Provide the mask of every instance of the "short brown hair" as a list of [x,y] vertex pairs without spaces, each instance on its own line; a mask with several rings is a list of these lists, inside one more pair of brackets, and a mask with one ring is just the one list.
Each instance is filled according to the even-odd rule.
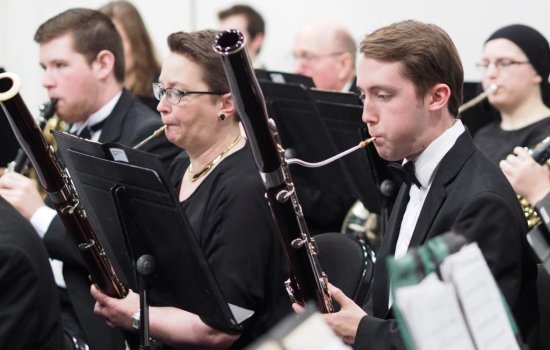
[[439,83],[447,84],[451,91],[448,107],[449,111],[452,115],[457,116],[459,107],[462,103],[463,69],[457,50],[447,33],[437,26],[432,24],[427,24],[411,20],[406,20],[383,27],[366,36],[360,44],[360,52],[366,57],[387,62],[401,62],[403,67],[403,73],[405,77],[412,81],[416,88],[416,92],[419,97],[425,96],[432,87]]
[[39,26],[35,34],[34,39],[38,44],[43,44],[69,33],[73,35],[73,43],[75,51],[85,56],[89,64],[94,61],[100,51],[105,50],[112,52],[115,58],[114,74],[118,82],[122,83],[124,79],[125,68],[124,63],[124,56],[122,42],[120,35],[111,21],[107,16],[98,11],[82,8],[73,8],[59,14],[51,18]]
[[222,93],[226,93],[230,92],[229,82],[228,82],[222,62],[221,56],[214,51],[213,47],[217,31],[211,30],[203,30],[194,32],[177,32],[169,35],[168,40],[168,45],[171,52],[177,53],[182,55],[201,66],[202,76],[203,80],[211,91]]
[[253,40],[257,35],[261,34],[265,35],[265,22],[262,16],[255,10],[251,7],[246,5],[238,4],[227,9],[223,10],[218,13],[218,19],[223,20],[229,17],[233,16],[242,15],[246,18],[247,22],[247,30],[250,36],[250,40]]
[[99,11],[103,13],[113,20],[116,20],[123,28],[131,47],[134,65],[131,69],[135,75],[135,79],[131,86],[127,86],[135,95],[142,96],[152,96],[152,83],[157,80],[161,69],[160,64],[155,54],[155,50],[152,41],[139,12],[135,6],[128,1],[123,0],[119,1],[112,1],[101,7]]

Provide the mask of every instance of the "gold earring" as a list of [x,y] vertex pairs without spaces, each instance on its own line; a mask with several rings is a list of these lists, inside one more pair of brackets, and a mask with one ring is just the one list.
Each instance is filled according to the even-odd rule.
[[223,113],[218,116],[218,120],[222,121],[225,120],[225,116]]

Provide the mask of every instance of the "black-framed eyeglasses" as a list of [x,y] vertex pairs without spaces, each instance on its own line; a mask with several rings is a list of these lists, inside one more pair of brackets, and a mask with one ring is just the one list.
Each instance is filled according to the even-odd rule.
[[196,94],[219,95],[224,95],[224,92],[208,91],[184,91],[172,88],[164,88],[158,83],[153,83],[152,86],[154,95],[156,99],[160,101],[165,94],[168,100],[172,104],[179,104],[182,98],[187,95]]
[[492,63],[496,69],[499,70],[510,67],[510,66],[517,65],[530,64],[530,62],[528,61],[518,61],[510,59],[498,59],[494,61],[483,61],[476,64],[477,67],[483,70],[487,70]]
[[297,61],[301,60],[307,62],[314,62],[324,58],[335,57],[339,56],[345,53],[344,51],[335,52],[322,54],[323,53],[316,53],[305,51],[301,51],[303,52],[293,53],[292,55],[295,61]]

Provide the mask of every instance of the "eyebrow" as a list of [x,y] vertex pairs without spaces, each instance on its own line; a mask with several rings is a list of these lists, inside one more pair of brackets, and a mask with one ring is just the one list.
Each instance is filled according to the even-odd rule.
[[375,85],[368,88],[369,93],[370,92],[382,90],[385,91],[394,93],[398,90],[395,87],[387,85]]

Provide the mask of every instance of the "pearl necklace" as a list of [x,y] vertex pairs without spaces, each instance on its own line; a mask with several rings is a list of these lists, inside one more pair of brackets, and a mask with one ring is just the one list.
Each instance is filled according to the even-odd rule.
[[204,176],[218,163],[219,163],[224,156],[240,141],[241,137],[240,134],[233,142],[226,147],[223,151],[204,167],[199,171],[195,173],[192,169],[192,165],[190,163],[188,170],[188,174],[191,181],[194,182]]

